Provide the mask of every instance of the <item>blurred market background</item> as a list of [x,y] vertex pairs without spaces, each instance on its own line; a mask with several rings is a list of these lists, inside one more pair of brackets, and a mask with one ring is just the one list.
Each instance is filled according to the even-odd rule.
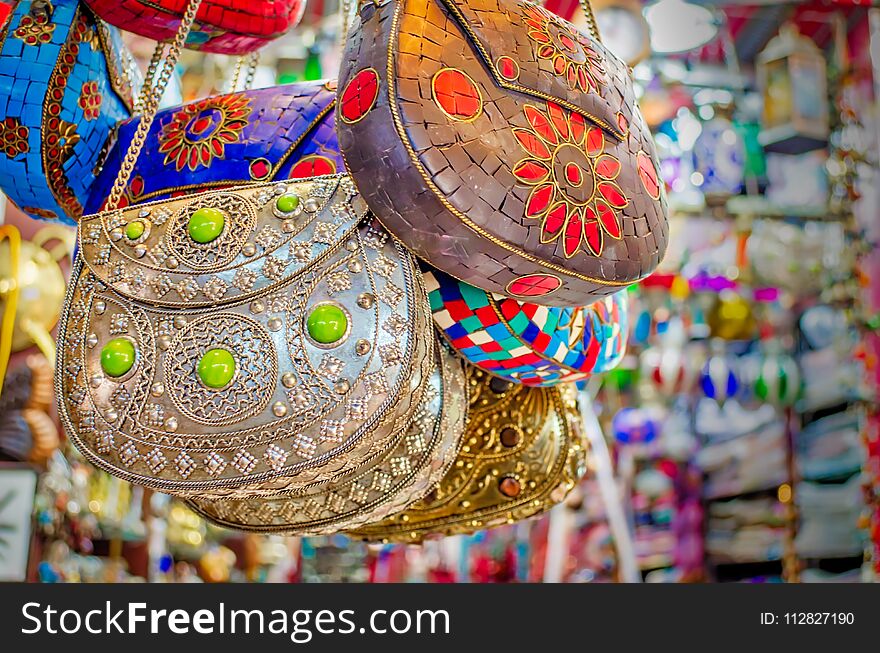
[[[590,383],[609,458],[594,452],[587,477],[567,502],[541,518],[480,533],[428,542],[423,546],[366,546],[341,536],[313,538],[247,535],[212,527],[178,501],[111,477],[86,463],[65,440],[53,407],[51,332],[58,318],[74,231],[30,220],[9,204],[1,221],[18,226],[27,242],[21,312],[0,406],[0,502],[0,579],[48,582],[264,582],[512,582],[535,581],[596,582],[871,582],[880,573],[880,434],[877,398],[880,315],[879,173],[880,10],[857,0],[814,2],[716,2],[701,0],[593,0],[605,44],[634,67],[642,111],[654,131],[671,205],[671,248],[659,271],[631,290],[630,350],[621,368]],[[261,53],[254,87],[331,77],[338,66],[341,19],[335,0],[309,0],[302,24]],[[185,52],[166,106],[226,91],[235,63],[234,58]],[[577,0],[547,0],[547,8],[575,22],[582,20]],[[125,35],[143,68],[153,51],[153,42]],[[0,298],[9,291],[9,251],[0,244]]]

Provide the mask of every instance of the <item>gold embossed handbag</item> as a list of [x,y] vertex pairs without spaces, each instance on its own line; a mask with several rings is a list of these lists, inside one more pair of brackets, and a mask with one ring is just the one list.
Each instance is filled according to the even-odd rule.
[[[335,478],[396,446],[397,436],[418,410],[434,366],[434,339],[425,291],[415,260],[373,221],[350,179],[343,174],[302,181],[248,185],[116,209],[176,56],[168,56],[103,213],[83,217],[78,226],[79,247],[59,328],[56,385],[60,416],[73,442],[91,463],[126,480],[171,493],[202,497],[275,493]],[[185,23],[177,36],[185,38]]]
[[353,537],[373,541],[419,542],[430,536],[466,534],[541,514],[564,499],[584,473],[587,446],[573,388],[566,385],[550,388],[532,388],[508,382],[473,368],[469,368],[470,400],[468,423],[463,439],[464,444],[455,463],[445,477],[427,496],[404,511],[381,522],[367,525],[350,531]]
[[230,498],[223,500],[194,499],[189,504],[200,514],[220,525],[242,530],[309,535],[328,534],[382,520],[403,510],[429,493],[443,478],[459,452],[468,407],[466,375],[461,362],[444,348],[437,347],[437,363],[419,407],[411,422],[396,435],[394,447],[379,452],[358,469],[329,480],[271,497]]

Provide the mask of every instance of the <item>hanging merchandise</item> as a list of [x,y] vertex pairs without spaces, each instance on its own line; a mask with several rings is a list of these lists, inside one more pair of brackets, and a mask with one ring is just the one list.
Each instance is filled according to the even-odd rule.
[[711,344],[712,350],[711,355],[704,366],[700,378],[700,384],[704,395],[722,405],[729,399],[735,396],[739,389],[739,382],[734,368],[733,359],[726,355],[723,341],[715,340]]
[[10,200],[31,217],[58,220],[71,224],[81,216],[103,145],[117,122],[129,117],[140,82],[140,73],[116,30],[105,26],[75,0],[17,0],[4,22],[0,34],[0,103],[5,107],[0,126],[0,139],[3,154],[0,158],[0,187]]
[[[591,0],[597,27],[605,47],[630,66],[634,66],[644,60],[651,54],[650,39],[650,28],[642,13],[642,3],[638,0]],[[591,19],[582,12],[571,19],[580,30],[589,32]]]
[[[12,351],[19,352],[36,344],[50,361],[54,363],[55,353],[55,344],[50,333],[59,318],[66,285],[63,271],[58,262],[68,256],[73,248],[73,234],[71,230],[55,225],[50,225],[39,230],[32,239],[22,241],[17,274],[11,270],[12,258],[5,242],[0,245],[0,282],[13,283],[20,289],[15,314],[15,324],[11,339]],[[0,304],[5,314],[8,303],[5,298]],[[56,242],[55,247],[45,247],[50,242]]]
[[734,290],[730,289],[721,292],[715,300],[706,317],[712,337],[733,341],[752,339],[756,333],[757,325],[751,303]]
[[642,408],[627,407],[620,410],[614,417],[612,421],[612,431],[617,442],[628,445],[649,444],[655,441],[660,434],[663,415],[654,410]]
[[347,466],[356,466],[392,443],[395,419],[408,420],[416,409],[433,363],[430,314],[416,262],[376,224],[362,220],[367,211],[347,176],[330,176],[304,182],[268,183],[199,194],[91,216],[80,222],[80,257],[73,274],[59,334],[59,374],[62,417],[76,446],[96,465],[136,483],[174,493],[222,494],[248,484],[279,489],[306,484]]
[[762,401],[785,407],[793,406],[802,393],[802,381],[798,366],[794,359],[783,351],[778,341],[772,340],[764,344],[762,353],[752,357],[747,361],[746,374],[752,385],[752,389],[756,397]]
[[[190,192],[219,188],[238,183],[306,178],[343,172],[344,168],[335,137],[335,82],[308,82],[210,97],[158,112],[145,138],[142,153],[135,165],[119,206],[125,206],[170,197],[183,191]],[[140,121],[138,117],[120,125],[118,135],[94,184],[86,206],[87,213],[102,210]]]
[[545,307],[492,294],[456,280],[437,270],[427,270],[424,275],[435,323],[452,347],[472,364],[507,380],[534,386],[546,386],[583,380],[616,367],[625,353],[628,330],[626,290],[582,308]]
[[716,104],[714,118],[703,123],[702,130],[693,145],[694,168],[702,180],[699,186],[705,197],[707,204],[714,205],[722,204],[733,195],[739,194],[743,187],[745,173],[746,153],[742,137],[730,120],[732,108]]
[[42,355],[35,354],[27,357],[25,364],[10,372],[5,381],[6,390],[0,400],[0,460],[31,462],[44,466],[60,445],[59,431],[49,413],[53,402],[53,367]]
[[349,36],[340,74],[339,141],[350,172],[376,216],[415,253],[452,276],[487,291],[555,306],[584,306],[648,275],[659,264],[667,245],[666,203],[651,136],[637,108],[629,69],[600,44],[543,8],[516,0],[408,0],[393,3],[363,4]]
[[756,220],[753,224],[747,247],[749,261],[759,282],[784,288],[798,297],[816,296],[836,278],[848,276],[854,262],[854,255],[847,243],[844,225],[839,222],[823,221],[808,221],[802,224],[789,224],[775,220]]
[[307,535],[330,534],[384,519],[403,510],[426,495],[441,481],[459,452],[467,411],[467,380],[462,364],[443,348],[437,346],[437,363],[415,415],[393,436],[394,444],[359,467],[343,470],[324,482],[314,483],[303,489],[270,497],[233,498],[215,501],[195,499],[190,504],[199,514],[220,525],[243,530]]
[[671,321],[658,346],[647,349],[642,353],[641,364],[644,376],[663,397],[680,394],[689,395],[696,387],[702,365],[701,356],[695,348],[688,345],[684,328],[679,319]]
[[565,385],[554,388],[530,388],[508,382],[470,367],[470,409],[461,451],[456,462],[440,484],[426,497],[403,512],[380,523],[367,525],[352,532],[352,536],[373,541],[418,542],[433,535],[465,534],[541,514],[563,500],[584,473],[587,446],[573,388]]
[[763,98],[762,131],[759,138],[766,151],[788,154],[800,154],[825,147],[829,136],[828,91],[825,56],[811,39],[800,34],[795,24],[787,24],[781,29],[779,34],[771,40],[757,58],[757,75]]
[[[204,0],[199,8],[194,26],[185,40],[185,47],[206,52],[236,55],[250,53],[285,34],[300,22],[305,8],[305,0]],[[160,42],[174,38],[189,0],[85,0],[85,4],[100,18],[117,27]]]

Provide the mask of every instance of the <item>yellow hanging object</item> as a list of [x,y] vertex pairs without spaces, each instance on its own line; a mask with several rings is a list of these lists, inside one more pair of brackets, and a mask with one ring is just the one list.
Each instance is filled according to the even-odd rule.
[[[53,224],[37,232],[31,241],[21,241],[17,263],[12,262],[12,257],[3,255],[5,248],[0,248],[0,280],[15,278],[20,294],[11,337],[11,350],[17,352],[28,348],[36,344],[49,361],[54,365],[55,345],[50,333],[59,318],[66,287],[64,275],[58,261],[70,255],[75,234],[72,230]],[[52,247],[44,248],[50,241],[59,241]],[[0,295],[4,291],[0,285]]]
[[0,296],[3,300],[3,315],[0,324],[0,393],[2,393],[3,385],[12,348],[14,330],[20,294],[19,276],[21,255],[21,238],[19,230],[13,225],[2,225],[0,229],[0,243],[8,240],[9,256],[0,256],[0,265],[8,260],[8,271],[0,270]]
[[757,325],[756,320],[750,303],[738,295],[731,293],[725,293],[720,296],[707,316],[707,322],[710,328],[712,337],[721,338],[727,340],[747,340],[753,338]]
[[681,276],[676,276],[673,281],[670,290],[670,294],[672,299],[680,301],[686,300],[690,293],[690,287],[688,281]]

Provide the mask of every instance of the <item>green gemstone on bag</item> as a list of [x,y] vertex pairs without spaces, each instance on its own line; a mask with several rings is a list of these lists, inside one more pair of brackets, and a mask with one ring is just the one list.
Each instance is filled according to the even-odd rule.
[[136,359],[136,350],[134,344],[129,340],[125,338],[117,338],[107,342],[101,350],[100,361],[101,367],[105,374],[111,377],[116,378],[123,376],[131,370],[135,363]]
[[300,199],[296,194],[288,193],[280,196],[276,201],[276,208],[280,213],[287,214],[294,212],[298,207],[300,203]]
[[213,389],[217,389],[225,387],[232,379],[236,370],[236,365],[234,357],[228,350],[222,349],[211,349],[204,354],[199,361],[197,368],[197,373],[202,383],[206,386]]
[[314,308],[307,317],[306,326],[309,336],[315,341],[321,344],[328,345],[339,342],[345,335],[348,329],[348,319],[344,311],[339,307],[333,304],[323,304]]
[[196,242],[202,244],[206,244],[211,242],[220,236],[223,231],[225,224],[225,220],[223,212],[218,209],[209,207],[204,207],[195,211],[190,218],[188,224],[188,232],[191,238]]
[[143,222],[139,220],[135,220],[128,224],[125,229],[125,235],[130,240],[137,240],[145,233],[145,226]]

